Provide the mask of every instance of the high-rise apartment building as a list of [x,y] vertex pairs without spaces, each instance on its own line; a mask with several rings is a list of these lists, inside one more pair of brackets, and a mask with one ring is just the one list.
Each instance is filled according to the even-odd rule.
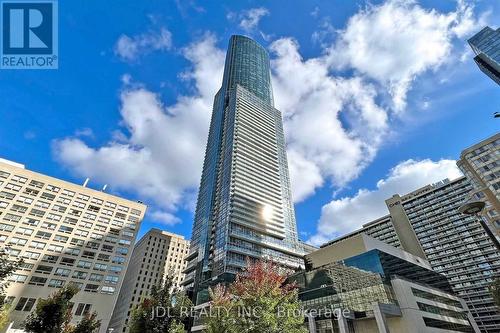
[[290,184],[281,113],[274,106],[270,75],[269,56],[263,47],[248,37],[231,36],[226,59],[222,86],[215,97],[211,122],[195,216],[188,262],[184,284],[196,293],[197,303],[206,301],[208,295],[206,291],[208,285],[232,280],[235,274],[245,267],[247,259],[267,258],[295,269],[302,265],[303,248],[298,241]]
[[173,289],[178,289],[184,278],[183,270],[185,269],[186,263],[184,259],[189,250],[189,241],[184,239],[184,236],[178,235],[154,228],[150,230],[139,240],[134,248],[130,262],[113,314],[109,327],[114,333],[129,332],[128,328],[131,312],[145,297],[149,296],[152,287],[162,285],[168,275],[173,280]]
[[488,221],[488,225],[495,236],[500,240],[500,134],[496,134],[462,151],[460,158],[457,163],[458,166],[464,174],[470,181],[473,187],[473,191],[471,194],[471,200],[483,201],[486,205],[482,216]]
[[[446,276],[449,280],[455,294],[465,300],[476,322],[483,333],[500,332],[500,309],[495,305],[488,288],[494,277],[500,275],[500,254],[495,245],[475,216],[461,214],[458,209],[469,197],[469,193],[473,188],[467,178],[462,177],[452,181],[446,180],[436,184],[426,186],[403,196],[395,195],[385,201],[390,215],[366,225],[362,229],[333,241],[325,245],[336,243],[365,231],[373,237],[383,240],[392,239],[396,234],[398,241],[394,245],[400,247],[414,255],[427,259],[433,270]],[[369,229],[375,224],[381,228],[376,232]]]
[[489,27],[485,27],[479,32],[468,40],[469,43],[475,54],[474,60],[482,72],[489,76],[495,82],[500,85],[500,27],[495,30]]
[[26,317],[35,307],[38,299],[45,298],[66,284],[73,283],[79,287],[80,291],[72,300],[74,304],[72,311],[74,322],[78,321],[88,312],[96,311],[101,322],[101,333],[106,332],[130,258],[134,241],[146,209],[144,204],[127,200],[105,193],[40,174],[26,169],[20,164],[0,160],[0,245],[5,248],[12,259],[23,258],[24,264],[9,277],[10,283],[6,291],[6,300],[12,304],[10,319],[13,323],[12,328],[21,328]]

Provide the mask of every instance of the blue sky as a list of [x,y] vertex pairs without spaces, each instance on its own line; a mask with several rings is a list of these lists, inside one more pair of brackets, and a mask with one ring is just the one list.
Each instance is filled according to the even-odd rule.
[[466,42],[467,38],[487,24],[494,26],[500,17],[500,4],[496,1],[289,1],[285,7],[281,1],[141,1],[86,1],[59,2],[59,70],[0,70],[0,116],[4,124],[0,130],[0,157],[23,163],[30,169],[78,183],[90,176],[90,186],[97,189],[108,183],[110,192],[146,202],[151,207],[140,233],[154,226],[190,237],[193,214],[213,95],[220,84],[223,57],[230,34],[247,34],[269,49],[272,61],[276,106],[283,112],[298,225],[302,238],[316,244],[356,228],[385,212],[383,200],[396,192],[403,193],[444,177],[455,177],[459,175],[454,163],[463,148],[497,132],[499,123],[492,118],[493,112],[499,111],[500,91],[497,85],[478,70]]

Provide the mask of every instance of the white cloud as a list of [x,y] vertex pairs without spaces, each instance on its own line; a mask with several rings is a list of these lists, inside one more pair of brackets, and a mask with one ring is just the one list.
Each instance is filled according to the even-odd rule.
[[115,54],[125,61],[134,61],[143,54],[147,54],[154,51],[163,50],[169,50],[172,46],[172,35],[170,31],[163,27],[161,27],[159,31],[154,31],[152,30],[142,34],[131,37],[127,35],[123,34],[120,36],[115,45]]
[[121,105],[120,112],[125,131],[114,132],[114,139],[103,146],[94,148],[89,146],[79,138],[71,137],[56,141],[53,146],[55,157],[77,175],[90,177],[98,182],[107,183],[116,190],[131,191],[153,204],[152,217],[157,220],[172,224],[178,222],[172,215],[178,208],[191,204],[199,183],[213,97],[220,85],[224,55],[220,50],[214,47],[215,39],[212,35],[207,35],[201,40],[194,43],[183,50],[183,54],[193,65],[193,69],[184,75],[185,79],[194,80],[196,94],[189,96],[179,96],[175,104],[166,107],[161,101],[159,96],[147,89],[126,85],[120,96]]
[[322,212],[317,229],[317,233],[308,240],[313,244],[319,245],[337,236],[356,230],[366,223],[389,213],[384,201],[395,194],[403,195],[421,187],[447,178],[451,180],[461,176],[455,160],[446,160],[434,161],[427,159],[422,161],[408,160],[400,163],[391,169],[387,177],[378,181],[374,190],[360,189],[355,195],[333,200],[322,208]]
[[456,61],[450,57],[454,39],[463,37],[468,35],[477,28],[478,22],[474,17],[472,6],[463,1],[459,1],[456,10],[448,13],[441,13],[434,9],[425,9],[414,0],[390,0],[380,5],[370,5],[350,18],[345,29],[339,33],[340,38],[336,42],[329,50],[329,63],[336,68],[352,68],[387,87],[392,98],[395,111],[402,111],[406,104],[406,96],[416,76],[428,71],[436,69],[447,61]]
[[[387,113],[375,103],[376,92],[373,86],[356,77],[348,79],[329,75],[328,66],[323,57],[303,60],[298,51],[298,45],[293,39],[285,38],[274,42],[271,47],[276,56],[272,63],[274,71],[274,80],[273,85],[278,109],[283,112],[285,131],[287,138],[293,192],[295,201],[299,201],[314,193],[315,189],[324,184],[324,178],[330,179],[336,186],[342,186],[359,175],[364,166],[371,161],[387,128]],[[343,113],[349,128],[340,120],[340,113]]]
[[269,15],[269,10],[263,7],[259,7],[243,11],[241,15],[240,14],[241,20],[239,24],[239,25],[244,31],[249,32],[253,31],[258,25],[261,19],[265,16]]

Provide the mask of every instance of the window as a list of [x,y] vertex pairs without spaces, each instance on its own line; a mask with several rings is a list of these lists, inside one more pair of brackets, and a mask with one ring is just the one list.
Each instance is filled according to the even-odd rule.
[[59,257],[57,256],[45,254],[42,260],[44,262],[52,263],[56,263],[58,261]]
[[119,244],[122,245],[131,245],[131,241],[129,240],[124,239],[120,239]]
[[101,289],[101,293],[106,294],[114,294],[115,290],[115,287],[107,286],[103,286]]
[[83,251],[82,257],[87,258],[94,258],[96,253],[91,251]]
[[69,197],[73,197],[75,194],[75,192],[69,190],[63,189],[63,192],[62,190],[61,194]]
[[125,258],[123,257],[116,256],[112,258],[112,263],[117,263],[121,264],[125,262]]
[[106,201],[105,206],[113,209],[116,208],[116,204],[111,202],[107,202]]
[[47,217],[48,220],[56,221],[60,221],[62,216],[61,215],[49,213]]
[[122,213],[116,212],[115,217],[116,218],[124,220],[126,217],[126,215]]
[[42,265],[38,265],[38,266],[35,271],[36,273],[49,274],[52,272],[53,267],[51,266]]
[[102,246],[102,251],[108,252],[112,252],[114,247],[110,245],[104,244]]
[[29,284],[32,285],[44,286],[47,280],[47,278],[40,277],[36,276],[32,276],[30,280]]
[[55,230],[57,226],[57,225],[53,223],[43,222],[41,225],[41,227],[49,230]]
[[74,234],[78,236],[85,237],[87,237],[89,233],[90,232],[81,229],[77,229]]
[[76,316],[80,316],[88,314],[90,312],[92,305],[93,304],[89,304],[79,303],[75,312],[75,313]]
[[0,171],[0,178],[1,178],[7,179],[9,176],[11,174],[5,171]]
[[73,266],[76,260],[72,258],[63,257],[60,263],[61,265],[72,266]]
[[141,211],[136,209],[131,209],[131,214],[134,215],[139,216],[141,215]]
[[19,267],[19,269],[26,271],[30,271],[34,268],[34,264],[26,263],[22,263]]
[[4,216],[3,220],[6,221],[14,222],[15,223],[21,220],[21,216],[8,213]]
[[58,197],[56,201],[59,203],[66,205],[69,205],[71,201],[71,199],[66,198],[62,197]]
[[44,249],[46,245],[46,243],[36,241],[32,241],[29,246],[29,247],[37,249]]
[[82,279],[86,279],[86,278],[88,274],[88,273],[81,271],[74,271],[72,276],[73,278]]
[[80,260],[79,259],[77,266],[77,267],[84,268],[90,268],[92,267],[92,263],[90,261]]
[[[27,211],[27,207],[15,204],[11,207],[11,211],[17,212],[23,214],[21,213],[25,213]],[[6,202],[5,204],[7,204]]]
[[42,192],[41,198],[46,200],[53,201],[55,199],[55,195],[53,194],[49,194],[51,193],[44,192],[43,194]]
[[10,193],[3,191],[1,192],[0,193],[0,198],[9,199],[7,200],[12,200],[15,196],[15,194]]
[[21,176],[15,175],[13,176],[12,176],[11,180],[17,182],[22,183],[22,184],[26,183],[27,179],[27,178]]
[[80,254],[81,250],[76,248],[69,248],[64,251],[65,255],[66,254],[77,256]]
[[60,188],[52,185],[47,185],[46,189],[49,191],[57,193],[60,191]]
[[20,238],[14,237],[13,238],[12,237],[8,243],[8,244],[13,245],[17,245],[22,246],[26,244],[27,243],[27,239]]
[[113,284],[117,284],[119,280],[119,276],[107,275],[105,279],[105,282],[108,283]]
[[73,245],[78,245],[83,246],[85,241],[81,239],[73,238],[72,238],[70,243]]
[[39,181],[33,180],[29,183],[30,186],[41,189],[42,187],[43,189],[44,183]]
[[33,233],[33,229],[31,229],[23,227],[18,227],[18,230],[17,228],[16,233],[24,235],[31,235]]
[[122,271],[123,268],[120,266],[110,266],[110,271],[115,272],[117,273]]
[[107,269],[107,264],[96,263],[95,262],[94,267],[95,270],[104,271]]
[[63,251],[63,247],[58,245],[50,244],[47,249],[49,251],[60,253]]
[[78,194],[77,199],[84,200],[82,201],[87,201],[91,198],[87,195],[82,194]]
[[86,244],[86,248],[95,249],[95,250],[99,249],[99,247],[100,243],[90,241]]
[[39,191],[37,190],[32,189],[28,188],[26,188],[23,193],[31,196],[36,197],[39,193]]
[[14,226],[8,224],[0,223],[0,231],[4,231],[9,232],[13,230],[14,228]]
[[35,203],[35,207],[42,208],[42,209],[46,209],[50,207],[50,203],[43,201],[39,200]]
[[27,275],[19,274],[12,274],[8,277],[8,281],[19,283],[24,283],[27,279]]
[[118,247],[116,251],[118,253],[123,255],[127,255],[128,253],[128,248],[120,247]]
[[48,286],[51,287],[57,288],[61,288],[64,284],[64,281],[62,280],[55,279],[51,279],[49,282]]
[[17,200],[17,202],[22,202],[20,203],[28,204],[28,205],[32,203],[33,201],[33,199],[25,196],[20,196]]
[[64,223],[67,223],[73,225],[77,225],[75,224],[79,221],[77,219],[69,217],[67,217],[64,219]]
[[11,183],[8,183],[5,187],[5,188],[13,191],[17,191],[16,192],[20,190],[21,188],[21,186]]
[[91,273],[89,279],[90,281],[94,281],[98,282],[102,281],[103,277],[103,275],[101,274]]
[[75,230],[71,227],[66,226],[62,225],[59,228],[59,232],[68,233],[74,232],[72,231]]
[[28,312],[31,311],[32,308],[36,301],[36,298],[29,298],[21,297],[15,308],[16,311],[24,311]]
[[98,260],[106,261],[110,261],[110,255],[105,255],[107,254],[100,253],[98,256]]
[[97,293],[96,292],[98,291],[99,285],[91,284],[87,284],[85,287],[84,291],[91,292]]
[[122,235],[127,237],[131,237],[131,239],[134,235],[134,233],[132,232],[127,231],[123,231]]
[[23,222],[25,224],[29,225],[34,226],[34,227],[38,225],[39,222],[40,224],[40,220],[37,220],[30,217],[26,217]]
[[27,259],[36,260],[40,257],[40,253],[28,251],[26,251],[23,255],[22,257]]
[[60,235],[56,235],[53,240],[56,242],[66,243],[68,241],[69,237]]
[[41,210],[37,209],[35,209],[33,208],[30,212],[30,214],[31,216],[42,217],[44,216],[45,212]]
[[43,231],[38,231],[35,236],[37,238],[49,240],[52,235],[51,233]]

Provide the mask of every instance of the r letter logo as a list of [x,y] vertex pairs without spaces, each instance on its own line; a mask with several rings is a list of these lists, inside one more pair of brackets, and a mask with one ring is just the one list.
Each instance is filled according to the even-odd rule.
[[58,67],[57,12],[57,2],[53,1],[11,1],[1,1],[2,33],[1,58],[0,69],[55,69]]

